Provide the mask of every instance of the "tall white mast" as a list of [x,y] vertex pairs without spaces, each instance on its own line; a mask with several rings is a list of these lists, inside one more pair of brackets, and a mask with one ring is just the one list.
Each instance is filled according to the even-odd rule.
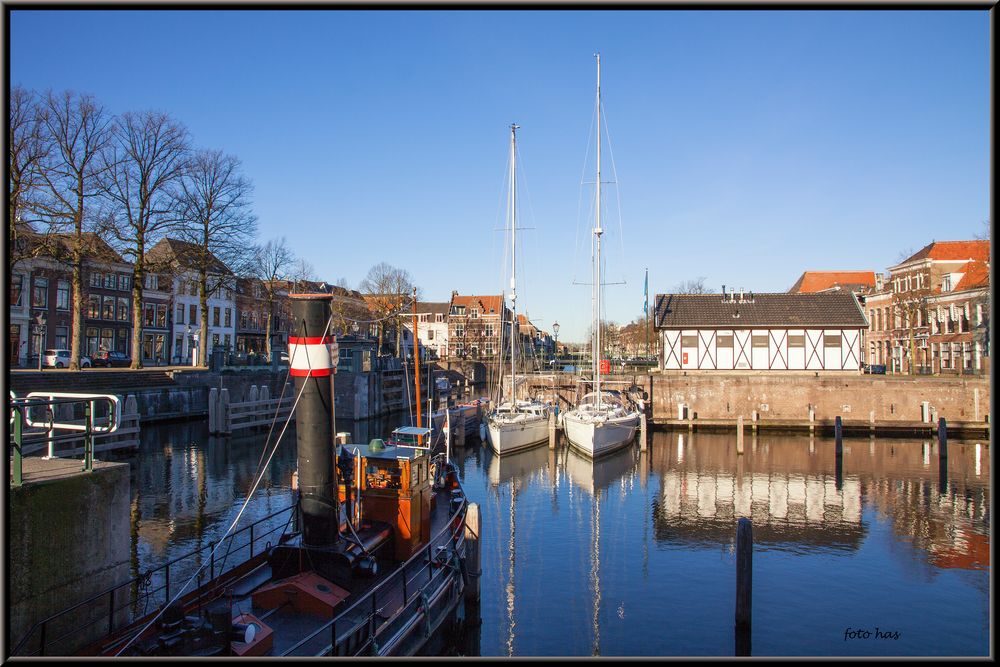
[[594,305],[595,347],[593,355],[595,390],[597,397],[597,407],[601,408],[600,377],[601,339],[600,330],[601,300],[601,236],[603,232],[601,225],[601,112],[600,85],[600,53],[595,54],[597,61],[597,148],[596,152],[597,164],[596,193],[596,216],[594,232],[595,238],[595,245],[594,288],[595,292]]
[[510,192],[511,255],[512,270],[511,279],[512,312],[511,331],[511,400],[512,410],[516,412],[516,398],[515,335],[517,322],[516,307],[516,217],[516,130],[520,127],[511,123],[511,168],[510,177],[511,181]]

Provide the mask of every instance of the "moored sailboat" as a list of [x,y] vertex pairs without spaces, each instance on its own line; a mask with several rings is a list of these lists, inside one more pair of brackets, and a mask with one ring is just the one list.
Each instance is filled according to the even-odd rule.
[[516,130],[519,126],[511,124],[509,215],[511,242],[511,295],[512,309],[510,335],[510,398],[497,404],[489,413],[486,420],[486,433],[489,444],[493,451],[501,455],[523,450],[548,441],[549,406],[536,401],[516,400],[517,375],[516,370],[517,356],[516,271]]
[[640,412],[629,398],[617,392],[601,389],[601,336],[600,325],[602,274],[601,253],[601,236],[603,232],[601,225],[601,124],[600,57],[597,53],[597,143],[596,214],[593,232],[595,245],[593,295],[593,370],[594,386],[593,391],[585,395],[577,407],[564,414],[563,421],[566,437],[570,445],[586,455],[594,457],[613,452],[631,443],[640,424]]

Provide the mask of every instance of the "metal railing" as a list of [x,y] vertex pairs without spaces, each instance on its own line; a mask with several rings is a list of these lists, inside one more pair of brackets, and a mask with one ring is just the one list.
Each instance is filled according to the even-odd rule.
[[[278,542],[286,530],[291,518],[278,522],[275,518],[296,508],[295,504],[261,518],[229,535],[222,558],[215,554],[216,542],[210,541],[204,545],[63,610],[33,625],[12,651],[10,655],[39,656],[66,654],[52,652],[87,634],[92,627],[102,633],[97,638],[110,636],[114,631],[143,618],[153,611],[170,602],[178,590],[176,580],[186,583],[196,570],[206,566],[209,581],[237,569]],[[75,619],[54,638],[50,636],[51,628],[72,614],[78,614],[87,620]],[[196,588],[179,600],[185,604],[209,596],[213,591],[200,591]],[[81,648],[69,646],[69,654]],[[200,589],[202,578],[200,574],[196,583]],[[262,541],[265,548],[255,552]],[[244,558],[238,555],[248,550]],[[277,532],[278,538],[270,539]]]
[[[415,612],[419,606],[424,619],[424,633],[429,634],[431,610],[443,595],[461,593],[452,589],[438,590],[458,566],[455,562],[465,542],[465,513],[468,502],[456,474],[455,478],[463,501],[449,516],[447,524],[404,564],[335,617],[283,652],[282,657],[296,654],[323,635],[330,639],[319,651],[314,651],[309,655],[380,655],[381,649],[406,639],[400,636],[407,632],[416,620]],[[402,599],[391,609],[386,610],[386,605],[395,602],[395,593],[389,589],[401,585]],[[438,454],[434,460],[443,459],[443,454]]]
[[[56,392],[33,392],[20,399],[10,392],[10,424],[12,428],[13,463],[11,485],[19,488],[23,483],[23,459],[25,446],[43,443],[47,445],[47,458],[55,457],[55,445],[61,442],[78,440],[82,435],[84,443],[83,452],[84,459],[83,472],[90,472],[93,468],[94,437],[98,435],[109,435],[117,431],[121,423],[122,413],[121,399],[117,395]],[[57,417],[57,412],[71,412],[70,418]],[[75,418],[81,407],[83,414],[82,419]],[[69,433],[55,435],[55,430],[63,430]]]

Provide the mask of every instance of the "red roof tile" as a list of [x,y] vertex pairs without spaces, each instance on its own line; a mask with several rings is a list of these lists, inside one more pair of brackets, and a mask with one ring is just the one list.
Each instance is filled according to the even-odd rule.
[[936,241],[929,244],[913,255],[905,260],[901,264],[920,259],[928,258],[941,261],[972,260],[989,261],[990,242],[986,240],[972,240],[970,241]]
[[964,273],[964,276],[954,288],[953,291],[958,291],[977,288],[978,287],[985,287],[989,285],[989,268],[987,264],[981,261],[970,261],[958,271]]
[[498,295],[480,296],[471,295],[467,296],[457,295],[452,296],[452,305],[463,305],[469,308],[479,308],[481,314],[487,315],[494,314],[500,314],[503,308],[503,297]]
[[788,292],[793,293],[812,293],[830,289],[838,286],[848,288],[853,288],[857,286],[875,287],[875,273],[871,271],[828,271],[824,272],[818,271],[805,271]]

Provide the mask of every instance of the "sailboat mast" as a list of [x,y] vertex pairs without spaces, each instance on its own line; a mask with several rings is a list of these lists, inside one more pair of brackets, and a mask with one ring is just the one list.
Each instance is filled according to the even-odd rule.
[[600,378],[601,338],[600,331],[601,299],[601,236],[603,232],[601,225],[601,112],[600,85],[600,53],[595,54],[597,61],[597,147],[596,151],[597,165],[596,192],[596,214],[594,231],[596,248],[595,247],[594,288],[595,292],[594,305],[595,310],[594,317],[595,334],[594,365],[595,391],[597,398],[597,407],[601,407]]
[[520,126],[511,123],[511,163],[510,212],[511,234],[511,263],[512,267],[511,280],[512,313],[511,328],[511,400],[512,410],[516,412],[516,399],[515,332],[517,320],[516,307],[516,216],[516,130]]

